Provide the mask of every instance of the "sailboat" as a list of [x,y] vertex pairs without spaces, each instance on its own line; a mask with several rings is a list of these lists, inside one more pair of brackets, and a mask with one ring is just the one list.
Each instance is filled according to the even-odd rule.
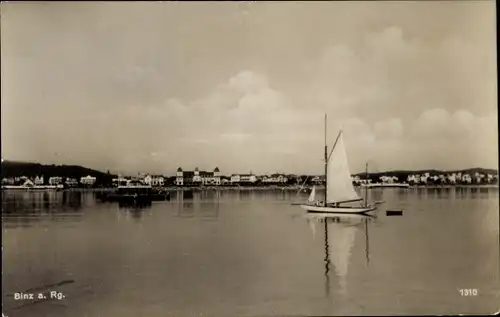
[[372,205],[367,205],[367,198],[365,194],[364,202],[361,206],[343,205],[343,204],[361,201],[364,200],[359,197],[354,188],[352,181],[346,152],[344,143],[342,130],[340,130],[329,155],[328,154],[328,147],[326,143],[326,125],[327,117],[325,113],[325,151],[324,155],[325,159],[325,194],[324,201],[317,201],[313,195],[315,195],[315,189],[313,189],[307,203],[301,204],[300,207],[310,212],[331,213],[365,213],[376,209],[376,204]]

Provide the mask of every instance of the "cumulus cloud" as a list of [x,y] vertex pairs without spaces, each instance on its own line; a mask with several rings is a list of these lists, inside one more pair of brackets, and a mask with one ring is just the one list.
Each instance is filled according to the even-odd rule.
[[379,121],[374,124],[374,133],[377,139],[396,139],[403,136],[403,126],[401,118],[391,118],[383,121]]
[[480,47],[458,36],[451,36],[436,42],[427,42],[420,38],[406,34],[404,28],[397,26],[390,26],[384,29],[366,34],[357,44],[335,44],[323,50],[317,61],[308,64],[308,80],[311,84],[312,102],[320,107],[345,108],[357,115],[361,115],[371,121],[383,119],[392,112],[399,113],[404,119],[411,118],[419,114],[420,110],[430,104],[440,104],[450,111],[472,107],[483,114],[488,114],[496,111],[494,106],[496,83],[494,79],[496,66],[494,47]]

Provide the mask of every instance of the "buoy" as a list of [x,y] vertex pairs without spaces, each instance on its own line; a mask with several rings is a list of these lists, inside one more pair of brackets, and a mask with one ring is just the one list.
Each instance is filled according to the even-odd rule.
[[402,215],[403,213],[403,211],[401,210],[387,210],[386,213],[387,216],[391,216]]

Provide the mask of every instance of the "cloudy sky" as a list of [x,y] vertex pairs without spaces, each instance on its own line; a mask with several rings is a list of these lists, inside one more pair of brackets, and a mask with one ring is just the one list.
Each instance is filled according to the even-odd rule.
[[3,158],[59,164],[79,164],[98,169],[127,173],[147,172],[173,174],[178,166],[188,169],[212,169],[217,165],[225,175],[234,172],[274,172],[321,173],[324,137],[324,113],[329,114],[328,137],[331,146],[338,131],[342,127],[352,173],[363,171],[367,159],[374,171],[429,168],[452,169],[475,167],[496,167],[498,162],[495,9],[493,1],[450,1],[390,2],[187,3],[163,2],[81,3],[1,3],[1,137]]

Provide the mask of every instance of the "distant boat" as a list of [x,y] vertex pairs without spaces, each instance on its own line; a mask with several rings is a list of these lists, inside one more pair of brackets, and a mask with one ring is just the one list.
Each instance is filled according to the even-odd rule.
[[353,185],[343,138],[342,130],[340,130],[330,153],[328,156],[328,148],[326,142],[326,114],[325,116],[325,151],[324,155],[325,159],[325,196],[323,201],[317,201],[315,197],[315,190],[312,191],[307,203],[299,205],[308,212],[333,213],[364,213],[370,211],[375,210],[377,204],[372,205],[368,205],[365,197],[363,206],[357,206],[343,205],[347,203],[362,201],[363,199],[359,197],[355,190]]

